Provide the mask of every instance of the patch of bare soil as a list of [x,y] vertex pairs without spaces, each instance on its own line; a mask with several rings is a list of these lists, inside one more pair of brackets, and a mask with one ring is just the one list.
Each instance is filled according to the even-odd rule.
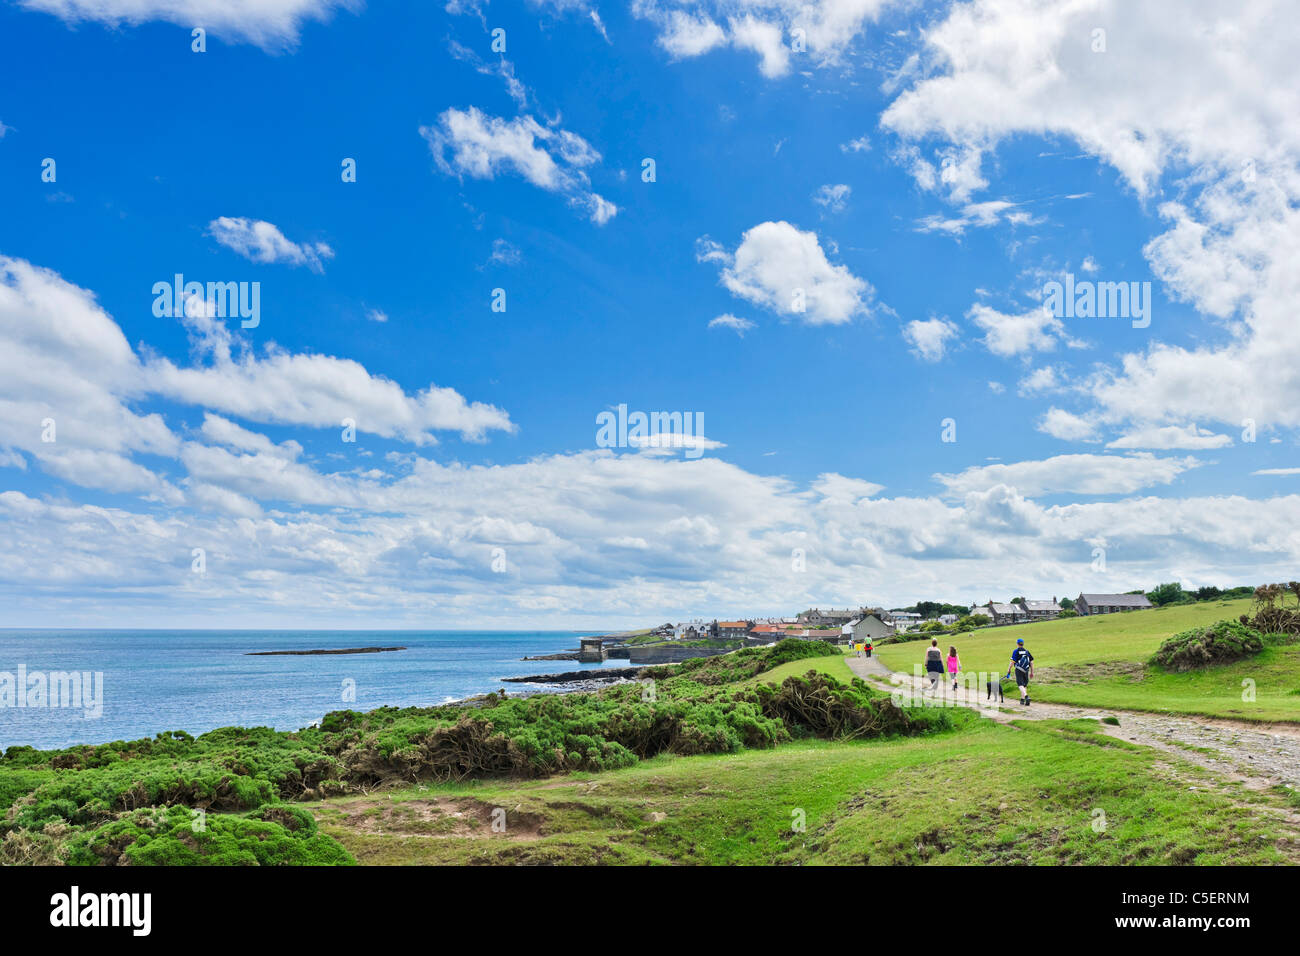
[[394,801],[373,800],[347,804],[343,809],[342,825],[356,833],[408,837],[502,839],[517,841],[532,841],[543,837],[544,818],[538,814],[524,812],[516,808],[498,807],[470,798],[441,797],[420,800]]

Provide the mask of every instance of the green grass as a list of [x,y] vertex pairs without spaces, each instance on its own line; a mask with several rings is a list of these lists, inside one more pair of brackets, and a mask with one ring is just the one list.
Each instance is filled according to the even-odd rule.
[[[1128,674],[1116,674],[1078,683],[1036,683],[1034,694],[1042,699],[1081,705],[1156,712],[1165,712],[1265,722],[1300,722],[1300,645],[1265,648],[1260,654],[1247,660],[1177,674],[1149,666]],[[1244,682],[1253,682],[1255,699],[1250,701],[1242,699],[1249,685]],[[1079,672],[1069,669],[1062,676],[1071,681],[1080,680]],[[1049,678],[1058,677],[1050,671],[1044,675]]]
[[[1074,705],[1224,717],[1256,721],[1300,721],[1300,645],[1267,648],[1258,656],[1236,663],[1178,674],[1145,665],[1163,641],[1176,633],[1250,612],[1252,600],[1198,604],[988,629],[965,635],[940,637],[941,648],[956,644],[965,670],[1005,673],[1016,639],[1022,636],[1035,658],[1035,698]],[[888,667],[908,674],[921,660],[929,641],[877,647],[877,654]],[[1254,681],[1255,701],[1243,701],[1243,680]]]
[[[1153,763],[1170,759],[1098,733],[1095,721],[1042,721],[1003,726],[971,716],[961,731],[930,737],[859,743],[800,741],[769,751],[650,760],[626,769],[540,781],[413,788],[373,797],[338,798],[312,805],[322,832],[336,838],[362,864],[546,863],[825,864],[1253,864],[1287,862],[1270,815],[1242,812],[1243,801],[1281,805],[1290,794],[1227,796],[1153,773]],[[505,809],[506,831],[493,834],[489,822],[493,808]]]
[[737,686],[746,686],[761,682],[779,685],[789,676],[802,676],[811,670],[827,675],[848,684],[855,675],[850,670],[844,657],[842,656],[811,658],[793,661],[780,665],[745,681]]

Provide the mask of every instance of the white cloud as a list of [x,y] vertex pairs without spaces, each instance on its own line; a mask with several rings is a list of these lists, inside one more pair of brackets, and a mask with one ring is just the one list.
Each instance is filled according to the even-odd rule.
[[1062,493],[1092,495],[1126,494],[1155,485],[1167,485],[1184,472],[1202,464],[1195,458],[1161,458],[1145,453],[1123,456],[1076,454],[1056,456],[1049,459],[970,467],[957,474],[937,474],[933,477],[952,495],[962,496],[975,492],[985,492],[999,485],[1006,485],[1027,496],[1053,495]]
[[1023,378],[1018,384],[1017,391],[1022,396],[1027,396],[1063,390],[1064,386],[1055,367],[1051,366],[1042,366]]
[[[631,7],[635,16],[653,23],[658,33],[657,41],[675,60],[696,57],[725,46],[758,52],[760,73],[769,79],[787,76],[796,57],[805,57],[813,66],[843,66],[847,52],[870,22],[874,22],[886,7],[902,3],[895,0],[694,0],[635,0]],[[793,30],[801,30],[806,52],[793,53]]]
[[448,42],[449,51],[455,59],[469,63],[479,74],[497,77],[503,84],[508,94],[515,102],[520,109],[526,108],[529,102],[529,91],[516,75],[513,63],[503,56],[490,60],[485,60],[474,50],[461,44],[451,38]]
[[745,332],[755,327],[755,323],[750,320],[727,313],[723,313],[710,320],[708,328],[722,328],[734,330],[742,338]]
[[629,445],[650,453],[666,453],[678,450],[696,450],[700,452],[725,448],[725,444],[702,435],[687,434],[679,431],[660,431],[645,435],[629,436]]
[[[1288,75],[1291,65],[1287,33],[1266,26],[1271,16],[1285,20],[1290,10],[1284,3],[1261,3],[1237,22],[1218,4],[1146,3],[1137,5],[1110,0],[1091,3],[1047,2],[1029,5],[1019,0],[979,0],[951,7],[946,18],[924,33],[933,67],[930,74],[902,93],[882,115],[882,125],[911,140],[938,132],[960,149],[978,155],[1001,139],[1021,133],[1061,133],[1117,168],[1139,194],[1149,193],[1164,166],[1171,161],[1239,167],[1239,160],[1276,155],[1279,147],[1300,145],[1300,131],[1285,120],[1300,108],[1300,90],[1277,80]],[[1091,51],[1093,28],[1105,24],[1111,41],[1103,54]],[[1186,70],[1189,63],[1202,64],[1197,71]]]
[[248,353],[236,358],[216,357],[210,365],[179,367],[163,357],[150,362],[143,380],[152,392],[172,399],[267,424],[287,424],[321,428],[338,428],[345,417],[354,420],[359,431],[421,445],[435,443],[434,431],[458,431],[465,439],[480,440],[488,430],[515,430],[507,414],[494,406],[468,402],[454,389],[430,386],[411,396],[394,382],[372,374],[354,360],[314,354],[296,354],[273,348],[260,358]]
[[760,56],[760,73],[769,79],[782,76],[789,72],[790,52],[781,26],[777,23],[748,15],[728,20],[732,44],[739,48],[752,50]]
[[[454,431],[475,440],[494,430],[514,431],[508,414],[490,405],[468,402],[454,390],[431,385],[415,394],[349,360],[269,348],[263,357],[253,356],[222,322],[200,309],[184,316],[199,364],[181,365],[147,352],[143,361],[129,345],[116,322],[96,303],[92,295],[51,272],[18,259],[0,257],[0,447],[10,457],[20,451],[31,455],[43,470],[67,482],[118,493],[136,493],[174,504],[182,495],[164,473],[134,460],[138,454],[176,461],[183,445],[161,414],[136,412],[138,402],[165,398],[257,422],[337,429],[345,416],[355,419],[358,432],[397,438],[419,445],[436,442],[436,431]],[[202,434],[209,440],[270,456],[273,448],[265,440],[218,416],[207,417]]]
[[1037,426],[1038,430],[1059,439],[1069,441],[1097,441],[1097,427],[1095,423],[1083,417],[1053,406],[1044,415]]
[[277,226],[268,222],[239,217],[220,217],[209,223],[209,232],[218,243],[257,263],[286,263],[292,265],[305,265],[315,272],[323,272],[323,261],[333,258],[334,252],[330,246],[322,242],[295,243],[286,238]]
[[868,152],[871,148],[870,139],[865,134],[840,145],[841,152],[850,153]]
[[660,24],[661,31],[658,38],[659,45],[668,52],[673,59],[679,59],[696,57],[726,43],[726,35],[720,26],[707,16],[690,14],[682,10],[673,10],[666,13]]
[[1035,225],[1044,221],[1019,208],[1020,204],[1005,200],[992,200],[965,204],[957,216],[935,214],[924,217],[917,223],[917,232],[936,232],[960,236],[970,227],[989,228],[1003,221],[1013,226]]
[[447,109],[440,115],[437,126],[420,127],[420,133],[426,140],[437,165],[445,174],[491,180],[501,173],[515,173],[540,188],[564,195],[571,205],[584,211],[593,222],[602,226],[617,213],[617,206],[590,190],[590,180],[583,168],[600,161],[600,154],[581,137],[566,130],[543,126],[530,116],[521,116],[511,120],[490,116],[472,106],[467,110]]
[[336,10],[356,10],[361,4],[352,0],[239,0],[235,2],[217,2],[213,0],[17,0],[26,9],[54,14],[70,25],[86,22],[95,22],[111,26],[124,24],[135,25],[151,21],[167,22],[186,28],[202,26],[211,33],[234,40],[252,43],[267,49],[291,48],[296,44],[303,22],[310,20],[327,21]]
[[139,489],[154,485],[124,465],[133,451],[165,456],[174,454],[179,441],[158,414],[140,414],[129,405],[130,400],[142,394],[143,367],[116,323],[96,303],[91,294],[26,261],[0,256],[0,447],[25,451],[41,462],[50,461],[65,479],[94,478],[91,453],[100,454],[100,463],[107,466],[106,478],[121,488],[132,473]]
[[1063,324],[1042,306],[1036,306],[1021,314],[1007,314],[981,303],[976,303],[967,311],[967,317],[986,332],[983,341],[989,351],[996,355],[1007,357],[1029,352],[1050,350],[1055,347],[1058,335],[1063,333]]
[[851,192],[851,187],[845,184],[827,184],[821,186],[813,195],[813,201],[830,212],[837,213],[844,211]]
[[847,267],[829,262],[815,233],[802,231],[785,221],[768,221],[753,227],[744,233],[741,242],[733,254],[705,238],[698,243],[697,256],[701,261],[720,263],[722,285],[737,296],[783,315],[793,315],[809,325],[848,323],[856,314],[868,312],[874,291],[869,283],[853,275]]
[[1183,427],[1171,425],[1162,427],[1150,426],[1135,429],[1115,440],[1108,443],[1106,447],[1120,449],[1157,449],[1161,450],[1176,449],[1201,450],[1225,447],[1234,444],[1229,436],[1202,429],[1193,423]]
[[489,263],[505,266],[513,266],[520,263],[522,256],[520,250],[503,238],[498,238],[493,241],[491,254],[489,258]]
[[389,318],[386,312],[375,308],[366,309],[365,316],[368,320],[378,323],[386,323]]
[[236,423],[206,411],[200,431],[202,437],[213,444],[226,446],[239,451],[250,452],[275,458],[290,460],[297,458],[302,452],[302,447],[298,442],[290,440],[278,445],[262,434],[246,429]]
[[913,352],[925,361],[936,362],[943,358],[946,352],[948,340],[956,338],[960,332],[954,324],[944,318],[933,318],[928,320],[915,320],[908,323],[903,330],[903,337],[913,348]]

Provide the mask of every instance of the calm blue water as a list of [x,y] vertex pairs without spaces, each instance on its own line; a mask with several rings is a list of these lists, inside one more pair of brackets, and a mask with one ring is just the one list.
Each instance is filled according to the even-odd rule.
[[[29,671],[98,671],[103,673],[103,716],[88,719],[83,710],[0,706],[0,749],[19,744],[48,748],[151,736],[160,731],[185,730],[196,735],[224,725],[267,726],[295,731],[336,709],[368,710],[381,706],[428,706],[504,688],[514,694],[531,686],[500,683],[502,677],[626,665],[626,660],[583,665],[570,661],[523,662],[522,656],[553,653],[576,647],[580,632],[172,631],[0,630],[0,671],[16,675],[21,664]],[[359,647],[364,646],[406,646],[406,651],[342,656],[244,656],[248,651]],[[355,702],[344,702],[344,680],[355,681]]]

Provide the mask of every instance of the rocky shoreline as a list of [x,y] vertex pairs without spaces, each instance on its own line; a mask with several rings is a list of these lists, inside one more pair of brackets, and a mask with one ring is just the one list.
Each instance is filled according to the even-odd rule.
[[370,647],[335,649],[287,650],[252,652],[246,652],[244,656],[302,656],[325,655],[339,655],[388,652],[402,651],[408,649],[402,645],[392,647]]
[[501,678],[503,682],[515,683],[556,684],[588,683],[598,687],[619,681],[632,679],[645,668],[639,667],[628,667],[624,668],[607,668],[572,671],[558,673]]

